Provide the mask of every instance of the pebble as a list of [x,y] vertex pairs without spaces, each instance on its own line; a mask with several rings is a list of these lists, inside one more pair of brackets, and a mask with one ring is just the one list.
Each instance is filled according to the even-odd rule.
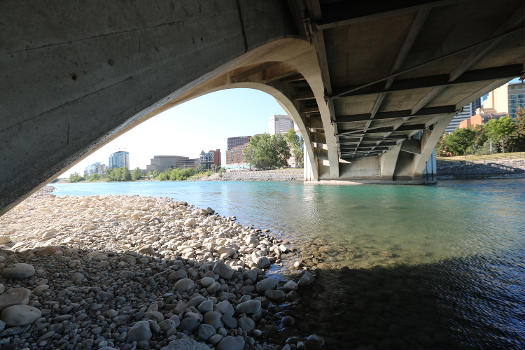
[[274,279],[270,277],[269,277],[257,282],[256,287],[257,292],[261,293],[262,294],[269,290],[275,289],[277,285],[277,280]]
[[298,282],[298,285],[301,286],[305,286],[310,285],[313,281],[313,277],[311,273],[305,270]]
[[217,261],[214,266],[213,268],[213,272],[217,273],[220,277],[229,280],[232,278],[233,274],[234,271],[222,261]]
[[276,302],[281,302],[285,300],[285,295],[284,291],[280,290],[268,290],[265,292],[265,296],[269,299]]
[[245,331],[247,333],[248,333],[255,328],[255,323],[251,318],[244,316],[240,318],[239,319],[238,324],[239,322],[239,327]]
[[282,287],[283,290],[288,292],[289,291],[296,290],[298,285],[297,284],[295,281],[291,280],[290,280],[286,282]]
[[35,274],[35,270],[33,266],[29,264],[23,263],[16,263],[5,267],[2,272],[2,276],[9,279],[26,279],[31,277]]
[[249,300],[239,304],[236,309],[237,313],[255,314],[261,310],[261,302],[258,300]]
[[138,321],[130,328],[127,334],[127,338],[128,342],[138,341],[142,341],[151,339],[152,335],[152,333],[150,329],[150,325],[148,321]]
[[0,310],[2,310],[9,306],[21,304],[28,304],[31,293],[30,289],[22,288],[10,288],[4,294],[0,295]]
[[191,279],[187,278],[182,278],[184,279],[181,279],[175,283],[174,287],[176,290],[184,292],[184,291],[188,291],[194,288],[195,284],[194,283]]
[[188,337],[181,339],[176,339],[172,341],[166,346],[162,347],[161,350],[211,350],[209,346],[207,344],[195,341],[191,338]]
[[216,349],[219,350],[243,350],[244,348],[245,343],[244,339],[240,336],[226,336],[217,344]]
[[212,335],[216,334],[216,329],[214,326],[206,324],[201,324],[198,329],[198,334],[199,338],[205,341],[209,339]]
[[204,300],[198,305],[198,309],[201,313],[205,313],[213,310],[213,305],[212,301],[208,300]]
[[41,311],[34,307],[26,305],[14,305],[6,308],[2,311],[0,315],[0,319],[4,322],[9,326],[24,326],[30,324],[36,320],[41,317]]
[[216,329],[224,326],[221,319],[222,315],[221,313],[214,311],[210,311],[205,313],[203,319],[203,323],[208,324],[214,326]]
[[224,300],[216,304],[216,309],[224,315],[227,315],[232,316],[235,312],[233,305],[228,301],[226,300]]

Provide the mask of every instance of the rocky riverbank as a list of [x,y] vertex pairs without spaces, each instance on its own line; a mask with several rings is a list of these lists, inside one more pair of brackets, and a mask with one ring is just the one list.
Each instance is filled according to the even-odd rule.
[[437,176],[438,180],[455,179],[469,179],[492,178],[508,178],[525,177],[525,159],[498,159],[476,160],[437,160]]
[[210,208],[203,210],[170,199],[129,196],[57,197],[40,191],[0,218],[0,348],[111,349],[213,349],[224,350],[247,349],[315,349],[321,347],[323,340],[315,335],[284,340],[296,332],[294,318],[289,315],[288,307],[298,303],[301,290],[313,282],[313,275],[307,270],[297,271],[289,278],[266,275],[268,268],[294,264],[295,249],[266,232],[238,224],[234,217],[220,217]]
[[[287,169],[273,170],[261,171],[250,171],[246,170],[232,171],[224,172],[220,180],[227,181],[301,181],[301,183],[304,179],[303,169],[293,168]],[[217,178],[213,179],[217,181]]]

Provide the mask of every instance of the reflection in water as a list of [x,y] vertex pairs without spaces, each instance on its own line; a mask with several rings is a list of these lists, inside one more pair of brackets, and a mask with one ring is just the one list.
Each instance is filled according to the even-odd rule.
[[58,185],[58,195],[135,194],[172,197],[202,207],[210,206],[222,215],[236,216],[241,223],[270,229],[301,246],[306,264],[319,271],[319,277],[308,299],[307,308],[298,309],[299,327],[325,335],[332,346],[397,348],[434,346],[488,348],[523,348],[525,344],[525,317],[524,313],[525,267],[522,260],[525,254],[524,180],[462,181],[440,183],[436,186],[323,186],[294,183],[242,182],[168,182],[73,184]]

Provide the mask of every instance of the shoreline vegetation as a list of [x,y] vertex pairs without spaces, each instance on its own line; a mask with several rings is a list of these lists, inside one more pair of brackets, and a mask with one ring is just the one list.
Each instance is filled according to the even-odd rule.
[[[301,338],[287,309],[299,301],[301,294],[314,281],[314,275],[297,260],[299,250],[265,230],[239,224],[234,217],[221,217],[210,208],[201,209],[171,199],[135,196],[56,197],[49,186],[35,194],[0,218],[0,257],[2,268],[0,275],[0,346],[17,348],[110,349],[215,349],[219,350],[320,348],[325,340],[314,334]],[[272,267],[291,272],[287,275],[269,277],[266,272]]]

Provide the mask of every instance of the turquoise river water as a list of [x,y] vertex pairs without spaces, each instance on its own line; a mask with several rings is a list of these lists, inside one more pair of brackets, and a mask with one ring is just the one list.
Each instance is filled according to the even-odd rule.
[[524,349],[525,342],[525,179],[507,180],[448,181],[432,186],[328,186],[278,182],[147,182],[54,184],[56,195],[82,196],[86,195],[131,194],[174,198],[201,207],[211,207],[223,216],[235,216],[243,224],[269,229],[308,252],[308,264],[318,269],[319,275],[315,287],[304,297],[310,302],[297,307],[298,327],[308,331],[314,330],[327,338],[328,346],[355,348],[414,348],[423,347]]

